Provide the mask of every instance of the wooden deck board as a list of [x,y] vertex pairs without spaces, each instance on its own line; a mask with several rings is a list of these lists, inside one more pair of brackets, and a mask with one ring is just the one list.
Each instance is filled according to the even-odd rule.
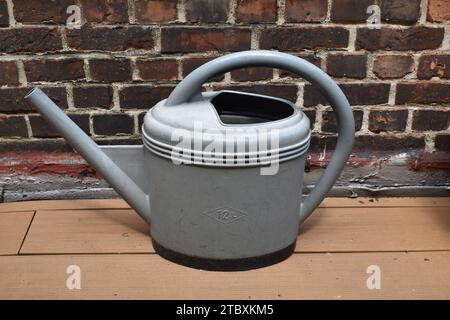
[[[144,299],[376,299],[450,299],[450,198],[383,198],[379,199],[361,198],[356,199],[328,198],[301,227],[295,254],[284,262],[269,267],[245,272],[210,272],[186,268],[164,260],[154,253],[148,234],[148,227],[122,199],[40,201],[0,204],[0,299],[119,299],[123,298]],[[66,286],[67,275],[66,270],[69,265],[79,265],[82,273],[82,290],[69,290]],[[381,290],[370,290],[366,287],[367,269],[371,264],[381,267]]]
[[[186,268],[166,261],[155,254],[24,256],[0,256],[0,299],[24,298],[29,299],[180,299],[376,299],[450,299],[450,252],[416,252],[414,253],[340,253],[296,254],[286,261],[266,268],[243,272],[210,272]],[[69,290],[66,286],[67,275],[66,270],[69,265],[78,265],[81,271],[81,290]],[[381,271],[381,289],[369,290],[365,284],[369,276],[366,272],[369,265],[378,265]]]
[[[370,207],[364,208],[331,208],[319,208],[301,227],[296,252],[360,252],[385,251],[450,250],[450,207],[401,207],[397,208],[389,207],[383,209]],[[148,225],[130,209],[108,210],[91,210],[59,210],[37,211],[33,222],[20,253],[25,254],[78,253],[131,253],[154,252],[148,233]]]
[[25,235],[33,217],[34,211],[26,211],[22,212],[8,212],[0,213],[0,255],[18,254],[21,245],[24,239]]

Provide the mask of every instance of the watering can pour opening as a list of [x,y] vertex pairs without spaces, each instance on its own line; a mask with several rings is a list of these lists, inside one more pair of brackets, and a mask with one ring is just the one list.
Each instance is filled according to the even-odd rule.
[[[229,54],[208,62],[191,73],[177,85],[168,98],[156,104],[145,116],[142,128],[143,146],[99,146],[39,89],[35,88],[25,96],[61,134],[150,225],[150,231],[155,249],[161,256],[184,265],[210,270],[245,270],[269,265],[288,258],[294,250],[298,232],[298,225],[306,219],[320,203],[341,172],[351,152],[355,132],[353,114],[346,97],[334,81],[320,69],[301,58],[274,51],[255,50]],[[270,96],[224,90],[217,92],[200,93],[202,84],[217,75],[239,68],[258,66],[278,68],[296,73],[314,85],[328,101],[335,112],[339,127],[336,149],[326,170],[314,189],[303,201],[300,196],[303,183],[304,156],[310,141],[310,124],[308,118],[291,102]],[[261,129],[277,132],[278,141],[271,142],[268,150],[252,150],[251,146],[260,143],[264,137]],[[275,163],[279,170],[273,175],[260,174],[267,163]],[[211,142],[233,147],[210,155]],[[214,132],[207,135],[195,135],[198,123],[206,130]],[[241,128],[251,132],[244,139]],[[244,149],[239,149],[238,142],[245,142]],[[190,138],[189,143],[182,143],[186,135]],[[178,139],[174,139],[174,133],[180,132]],[[238,160],[244,156],[245,161]]]

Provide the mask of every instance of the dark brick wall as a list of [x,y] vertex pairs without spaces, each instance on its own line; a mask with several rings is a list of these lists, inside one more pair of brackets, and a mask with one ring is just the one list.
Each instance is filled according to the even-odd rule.
[[[251,49],[265,49],[286,51],[303,58],[321,68],[336,80],[348,98],[354,110],[357,138],[355,151],[416,149],[424,151],[448,151],[450,100],[450,1],[445,0],[143,0],[0,0],[0,147],[8,151],[68,149],[58,136],[22,97],[32,86],[39,86],[89,134],[100,143],[126,143],[139,141],[143,112],[159,101],[167,97],[179,81],[200,65],[225,53]],[[263,68],[249,68],[214,77],[205,90],[228,88],[278,96],[296,102],[312,121],[313,147],[319,150],[326,144],[332,148],[336,133],[336,120],[328,104],[318,91],[299,77],[283,70]],[[81,28],[68,28],[67,6],[76,5],[81,9]],[[379,5],[382,24],[378,29],[368,24],[368,6]]]

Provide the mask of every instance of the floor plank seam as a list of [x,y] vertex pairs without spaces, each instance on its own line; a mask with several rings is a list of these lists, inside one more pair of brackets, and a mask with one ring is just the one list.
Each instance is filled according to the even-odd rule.
[[36,209],[33,213],[33,214],[32,218],[31,218],[27,229],[22,240],[21,244],[17,253],[17,255],[20,255],[20,251],[21,251],[26,239],[32,225],[32,224],[37,212],[37,210]]

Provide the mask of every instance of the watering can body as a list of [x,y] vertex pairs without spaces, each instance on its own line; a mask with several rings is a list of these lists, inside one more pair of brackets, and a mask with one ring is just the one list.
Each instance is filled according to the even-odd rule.
[[[294,56],[272,51],[246,51],[223,56],[200,67],[184,79],[166,100],[161,101],[145,115],[143,127],[143,146],[98,146],[37,88],[26,96],[72,145],[150,225],[150,232],[155,249],[161,256],[184,265],[211,270],[243,270],[267,265],[286,259],[294,250],[300,223],[309,216],[335,182],[351,152],[354,136],[354,123],[351,109],[345,96],[339,88],[323,71],[306,61]],[[265,66],[283,69],[297,73],[317,87],[327,99],[336,113],[339,126],[336,150],[328,167],[313,191],[302,201],[301,195],[305,157],[310,141],[310,121],[292,102],[267,96],[230,91],[201,93],[202,84],[217,75],[237,68]]]

